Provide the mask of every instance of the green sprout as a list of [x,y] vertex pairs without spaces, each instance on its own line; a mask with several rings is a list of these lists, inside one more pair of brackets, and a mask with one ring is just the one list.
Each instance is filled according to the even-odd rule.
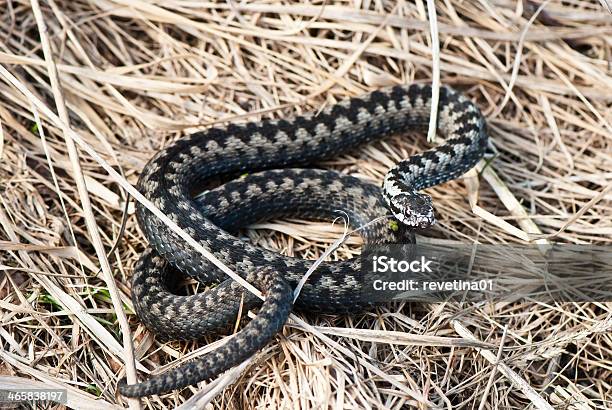
[[395,232],[398,231],[399,227],[398,222],[394,220],[390,220],[389,223],[389,228]]

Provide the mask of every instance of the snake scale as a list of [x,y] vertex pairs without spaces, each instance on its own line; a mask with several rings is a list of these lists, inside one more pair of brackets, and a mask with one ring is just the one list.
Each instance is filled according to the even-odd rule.
[[[138,317],[150,330],[163,339],[197,339],[235,323],[240,310],[259,308],[256,317],[221,347],[169,371],[135,385],[119,384],[119,391],[128,398],[159,394],[210,379],[247,358],[265,345],[281,329],[293,307],[293,289],[314,261],[290,257],[256,246],[237,237],[237,229],[259,220],[285,216],[329,219],[336,209],[345,212],[354,228],[379,218],[360,232],[366,245],[399,242],[406,238],[402,234],[432,225],[435,221],[431,197],[417,191],[457,178],[470,169],[483,157],[488,141],[484,119],[478,108],[460,93],[447,86],[440,87],[437,130],[446,137],[445,143],[400,162],[386,174],[382,189],[364,180],[331,171],[307,168],[310,164],[346,152],[354,147],[398,133],[428,129],[432,90],[430,86],[415,84],[382,89],[326,107],[318,112],[293,117],[210,128],[178,140],[156,154],[145,167],[138,182],[138,189],[162,211],[203,246],[266,296],[264,303],[230,279],[203,256],[181,240],[141,204],[137,205],[138,222],[150,244],[137,263],[133,277],[132,298]],[[297,308],[325,313],[352,313],[370,306],[360,280],[360,257],[344,261],[323,262],[309,278],[295,303]],[[177,295],[173,286],[179,271],[203,283],[217,285],[194,295]],[[390,230],[389,221],[378,217],[390,213],[404,229]],[[216,182],[216,187],[204,189]]]

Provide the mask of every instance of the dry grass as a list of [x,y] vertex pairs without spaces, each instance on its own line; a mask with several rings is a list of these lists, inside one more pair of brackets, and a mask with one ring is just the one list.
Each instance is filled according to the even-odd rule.
[[[431,189],[440,219],[430,236],[483,243],[520,243],[537,239],[582,244],[612,244],[612,82],[610,62],[612,20],[604,1],[548,1],[540,18],[531,18],[538,7],[535,2],[446,0],[437,2],[437,31],[441,51],[433,53],[426,2],[327,1],[299,4],[278,1],[201,3],[107,0],[0,1],[0,387],[34,385],[31,379],[69,389],[70,408],[113,408],[127,402],[116,394],[116,381],[135,372],[128,359],[133,352],[140,371],[160,371],[215,347],[216,335],[201,343],[159,343],[137,322],[128,296],[132,266],[145,245],[131,208],[121,243],[105,264],[105,256],[119,236],[126,195],[118,186],[126,180],[132,185],[149,156],[174,138],[214,122],[275,117],[311,109],[388,84],[432,81],[432,69],[439,66],[441,82],[460,88],[483,108],[497,155],[479,178],[468,178]],[[248,364],[207,386],[131,403],[130,407],[165,408],[211,405],[215,408],[405,408],[411,406],[457,408],[612,408],[612,312],[610,303],[548,304],[518,302],[493,305],[429,304],[390,305],[353,317],[294,316],[286,330]],[[302,221],[270,221],[246,232],[253,242],[291,254],[316,259],[342,234],[342,226]],[[386,170],[396,161],[428,146],[424,139],[396,137],[351,152],[324,165],[380,182]],[[336,257],[355,256],[360,242],[356,237],[335,252]],[[70,140],[79,137],[92,148],[75,156]],[[99,160],[118,172],[109,174]]]

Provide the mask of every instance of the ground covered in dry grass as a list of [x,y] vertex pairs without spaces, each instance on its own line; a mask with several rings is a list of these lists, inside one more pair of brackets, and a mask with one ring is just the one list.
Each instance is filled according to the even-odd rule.
[[[425,1],[317,1],[299,4],[289,1],[221,2],[96,0],[0,1],[0,388],[42,385],[68,388],[70,408],[168,408],[210,405],[214,408],[542,408],[612,408],[612,305],[608,303],[544,303],[520,301],[494,304],[392,304],[355,317],[294,316],[285,330],[240,372],[229,373],[211,384],[131,403],[116,395],[117,380],[135,375],[133,356],[141,376],[166,369],[214,348],[223,338],[215,335],[198,343],[161,343],[145,330],[133,313],[129,296],[132,267],[145,245],[130,205],[124,234],[120,234],[126,195],[120,184],[134,184],[148,157],[171,140],[212,123],[283,116],[308,110],[385,85],[432,81],[438,68],[442,82],[462,90],[480,106],[488,121],[495,156],[479,177],[459,180],[428,190],[435,200],[439,223],[430,233],[431,237],[481,243],[526,243],[534,240],[603,245],[612,243],[612,83],[610,62],[612,19],[605,1],[437,1],[433,38]],[[339,237],[343,228],[318,221],[267,221],[244,233],[254,242],[286,253],[315,259]],[[323,165],[378,182],[395,161],[427,147],[426,139],[403,136],[352,151]],[[358,254],[359,239],[352,238],[333,255],[346,258]],[[88,145],[75,154],[74,142]],[[121,235],[117,248],[106,256]]]

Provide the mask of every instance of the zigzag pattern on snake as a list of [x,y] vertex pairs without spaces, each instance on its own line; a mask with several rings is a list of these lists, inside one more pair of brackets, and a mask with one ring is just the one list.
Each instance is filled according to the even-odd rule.
[[[126,396],[142,396],[162,393],[210,379],[244,360],[266,344],[281,329],[292,308],[292,290],[314,261],[288,257],[253,245],[236,237],[236,230],[258,220],[284,216],[331,219],[336,209],[346,212],[353,227],[358,227],[390,212],[403,228],[398,231],[391,230],[387,219],[371,224],[360,232],[366,244],[402,242],[406,232],[427,227],[435,222],[431,197],[417,191],[457,178],[471,168],[483,157],[488,141],[483,116],[473,103],[450,87],[441,87],[438,111],[438,130],[447,139],[444,144],[399,162],[385,177],[382,189],[366,181],[331,171],[298,168],[346,152],[354,147],[398,133],[426,129],[429,122],[432,87],[414,84],[383,89],[327,107],[320,112],[290,118],[215,127],[178,140],[153,157],[140,175],[138,189],[177,224],[224,263],[263,292],[267,299],[263,302],[231,280],[201,255],[181,240],[141,205],[137,205],[138,221],[150,245],[137,264],[133,276],[132,297],[138,318],[155,334],[165,339],[197,339],[208,333],[225,329],[236,320],[240,308],[259,308],[257,316],[223,346],[195,360],[135,385],[119,384],[119,391]],[[304,285],[295,307],[312,311],[336,313],[356,312],[371,305],[363,293],[359,257],[350,260],[322,263]],[[205,284],[218,283],[215,287],[195,295],[183,296],[173,293],[171,285],[178,270]],[[199,194],[212,181],[248,174]]]

